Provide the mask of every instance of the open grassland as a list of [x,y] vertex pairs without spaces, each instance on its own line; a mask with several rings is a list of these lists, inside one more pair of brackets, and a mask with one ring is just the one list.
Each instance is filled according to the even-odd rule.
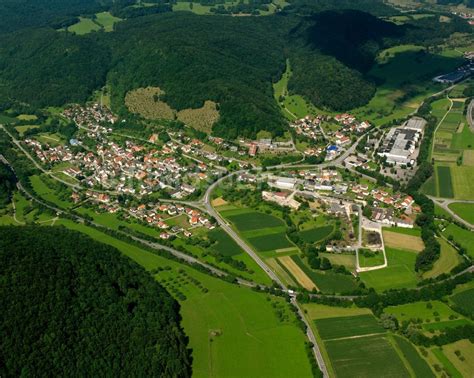
[[461,258],[455,249],[447,242],[443,239],[439,237],[438,242],[440,243],[441,247],[440,257],[435,262],[432,269],[428,271],[423,274],[423,278],[434,278],[444,273],[448,273],[461,262]]
[[366,255],[363,253],[359,253],[359,263],[361,267],[370,267],[382,265],[384,264],[384,259],[383,252],[381,251],[376,251],[378,252],[374,252],[370,255]]
[[393,226],[389,227],[385,227],[383,230],[384,232],[387,231],[394,233],[405,235],[417,236],[420,237],[421,235],[421,229],[417,227],[412,228],[396,227]]
[[463,152],[463,156],[462,161],[463,165],[470,166],[474,166],[474,150],[464,150]]
[[443,321],[455,320],[454,317],[458,318],[462,317],[449,307],[449,306],[442,302],[438,301],[428,301],[430,302],[421,301],[419,302],[387,307],[384,311],[385,313],[395,315],[400,322],[412,319],[419,319],[424,323],[433,323],[436,318],[436,322]]
[[417,252],[421,252],[424,248],[424,244],[421,237],[407,234],[402,234],[397,232],[387,231],[386,228],[383,232],[383,237],[385,246],[396,249],[411,250]]
[[394,339],[398,348],[401,352],[406,361],[409,363],[410,367],[413,372],[415,377],[419,377],[428,378],[435,377],[435,375],[431,369],[428,364],[420,355],[416,349],[409,341],[404,338],[397,335],[393,335],[393,339]]
[[381,336],[373,336],[371,337],[351,338],[324,342],[325,346],[337,377],[365,377],[369,378],[390,377],[410,377],[409,373],[404,364],[387,337]]
[[[462,129],[462,131],[455,134],[453,136],[451,147],[455,149],[464,150],[468,150],[472,151],[474,148],[474,134],[471,130],[466,124]],[[472,163],[466,163],[463,159],[463,164],[468,165],[472,165]]]
[[125,99],[125,103],[130,112],[139,114],[147,119],[174,119],[175,113],[173,109],[166,103],[160,100],[160,96],[165,93],[158,87],[147,87],[145,88],[140,88],[127,92]]
[[326,272],[314,270],[307,266],[300,256],[296,255],[292,255],[291,258],[300,268],[316,285],[319,290],[324,293],[344,293],[349,292],[355,289],[356,285],[351,275],[347,275],[339,274],[331,272]]
[[211,134],[213,124],[218,121],[219,117],[219,112],[216,103],[212,101],[205,101],[203,107],[195,109],[185,109],[178,112],[177,118],[185,124],[193,128],[206,133]]
[[[474,344],[467,340],[461,340],[454,343],[442,346],[442,352],[445,357],[451,362],[462,377],[472,377],[474,373]],[[456,354],[458,352],[459,356]]]
[[376,318],[371,314],[361,314],[363,315],[348,316],[316,319],[314,320],[320,336],[323,340],[327,340],[345,338],[356,336],[386,333],[385,329],[378,323]]
[[451,236],[466,249],[471,258],[474,258],[474,233],[464,229],[456,225],[451,223],[446,228],[443,232],[443,235],[448,238]]
[[371,287],[380,292],[386,290],[393,288],[410,288],[415,287],[418,280],[414,268],[416,257],[416,253],[407,251],[390,248],[386,248],[388,267],[378,270],[367,272],[362,272],[360,275],[362,281],[369,287]]
[[79,17],[80,21],[77,23],[68,27],[67,30],[78,35],[82,35],[90,33],[94,31],[98,31],[102,28],[97,24],[92,19],[83,17]]
[[469,314],[474,315],[474,288],[471,288],[457,293],[450,297],[450,299],[454,304],[455,306],[459,307],[461,312],[461,310]]
[[437,166],[437,173],[439,189],[439,195],[444,198],[452,198],[454,197],[452,180],[451,179],[451,171],[449,166]]
[[302,231],[299,232],[299,236],[306,242],[309,243],[313,243],[318,242],[325,239],[330,236],[334,229],[335,228],[331,225],[327,225],[327,226],[318,227]]
[[448,205],[449,209],[450,209],[459,216],[466,221],[472,224],[474,224],[474,203],[452,203]]
[[[292,376],[311,377],[311,372],[309,362],[304,347],[304,335],[294,323],[294,317],[289,310],[285,310],[285,304],[278,298],[267,299],[267,295],[254,292],[249,289],[236,286],[197,271],[189,267],[164,258],[88,227],[68,220],[61,220],[61,224],[84,233],[99,241],[113,246],[149,271],[159,267],[165,270],[155,275],[158,281],[174,291],[182,293],[186,299],[179,299],[181,306],[182,324],[188,337],[193,354],[193,373],[195,377],[230,376],[261,377],[262,370],[269,376]],[[289,320],[282,320],[273,306],[275,302],[275,307],[283,310]],[[187,278],[183,279],[181,272],[185,272]]]

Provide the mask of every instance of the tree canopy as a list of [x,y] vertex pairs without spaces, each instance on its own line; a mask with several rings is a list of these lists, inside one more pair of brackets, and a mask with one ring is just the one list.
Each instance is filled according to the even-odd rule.
[[9,335],[0,339],[0,375],[5,376],[66,376],[175,376],[186,377],[191,375],[190,353],[187,347],[187,340],[180,325],[179,305],[155,280],[140,267],[112,247],[96,242],[82,234],[59,227],[28,226],[18,227],[0,227],[0,305],[2,309],[0,317],[0,330],[2,335]]

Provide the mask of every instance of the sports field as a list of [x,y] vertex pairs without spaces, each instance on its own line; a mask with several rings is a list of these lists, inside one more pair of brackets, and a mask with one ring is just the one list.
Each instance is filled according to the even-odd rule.
[[376,318],[371,314],[361,314],[363,315],[337,317],[318,319],[314,320],[320,336],[323,340],[346,338],[354,336],[377,334],[386,333],[385,329],[378,323]]
[[398,232],[394,232],[383,229],[383,237],[385,246],[396,249],[407,250],[418,252],[422,251],[424,248],[424,244],[421,237],[412,235],[404,234]]
[[[62,225],[83,232],[95,239],[115,247],[148,270],[160,267],[170,267],[170,270],[160,272],[154,277],[166,286],[182,293],[187,299],[180,300],[182,323],[189,340],[193,355],[193,373],[194,377],[231,376],[260,377],[262,369],[270,376],[292,376],[311,377],[310,365],[304,347],[305,338],[301,330],[295,325],[292,313],[279,298],[270,298],[266,295],[219,280],[171,260],[166,259],[88,227],[68,220],[61,220]],[[186,272],[187,279],[175,280],[180,270]],[[277,314],[277,309],[284,313],[283,321]]]
[[386,336],[370,336],[372,337],[352,338],[329,341],[325,342],[325,346],[337,377],[368,377],[372,378],[387,377],[409,377],[410,375],[403,362]]
[[415,287],[418,280],[414,268],[416,257],[416,253],[409,251],[399,250],[386,247],[386,252],[388,263],[388,267],[378,270],[360,273],[361,280],[369,287],[373,288],[377,291],[381,291],[388,290],[392,288],[408,288]]

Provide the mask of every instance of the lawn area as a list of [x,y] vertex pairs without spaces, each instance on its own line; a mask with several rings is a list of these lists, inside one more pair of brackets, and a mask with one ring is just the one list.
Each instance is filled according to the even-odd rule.
[[238,230],[243,232],[246,231],[275,227],[280,226],[284,226],[284,222],[280,219],[272,215],[259,212],[249,209],[239,209],[237,210],[229,210],[221,212],[222,216],[226,218],[233,223]]
[[413,344],[406,339],[397,335],[393,335],[393,339],[394,339],[398,348],[402,353],[404,357],[409,364],[415,376],[416,377],[431,378],[436,376],[433,372],[426,361],[422,358]]
[[102,28],[97,24],[92,19],[83,17],[79,17],[80,21],[77,23],[67,28],[67,31],[74,33],[78,35],[82,35],[87,34],[94,31],[98,31]]
[[321,258],[324,257],[328,258],[332,265],[341,265],[346,267],[347,269],[351,271],[355,269],[356,261],[355,254],[353,253],[347,254],[349,253],[324,253],[320,252],[319,255]]
[[386,332],[384,328],[380,325],[374,315],[370,314],[362,314],[360,315],[315,319],[314,321],[318,330],[319,335],[323,340],[327,340],[352,337],[353,336],[367,335]]
[[454,295],[450,297],[450,299],[454,304],[454,305],[458,307],[462,310],[472,315],[474,315],[474,288],[470,288],[472,289],[465,290],[455,294]]
[[385,228],[383,231],[384,246],[387,247],[402,250],[409,250],[415,252],[421,252],[424,248],[424,244],[420,236],[410,235],[412,234],[406,233],[394,232],[390,229]]
[[474,224],[474,203],[452,203],[448,205],[449,209],[450,209],[463,219],[468,222],[472,224]]
[[443,235],[448,238],[452,236],[454,240],[461,244],[467,251],[471,258],[474,258],[474,233],[464,229],[452,223],[450,223],[443,232]]
[[330,236],[334,229],[335,228],[331,225],[327,225],[327,226],[318,227],[299,232],[299,237],[300,235],[301,239],[308,243],[314,243],[322,240]]
[[439,189],[439,193],[440,197],[447,198],[452,198],[454,197],[452,180],[451,179],[451,171],[449,166],[437,166],[437,173]]
[[[440,319],[435,322],[453,320],[456,319],[449,319],[451,315],[460,318],[461,316],[444,303],[439,301],[422,301],[418,302],[388,307],[383,311],[388,314],[394,314],[400,322],[412,319],[420,319],[424,323],[431,323],[435,321],[435,317]],[[428,304],[432,304],[430,309]]]
[[474,134],[471,130],[467,125],[467,123],[466,123],[464,128],[463,128],[461,133],[457,133],[453,135],[453,137],[451,147],[455,149],[471,150],[474,149]]
[[339,274],[331,272],[317,271],[312,269],[303,262],[299,255],[292,255],[291,258],[310,279],[314,282],[321,292],[326,293],[344,293],[349,292],[355,289],[356,285],[351,275],[347,275]]
[[455,249],[447,242],[444,239],[440,238],[438,240],[441,246],[441,251],[439,259],[435,262],[432,269],[428,271],[423,274],[423,278],[433,278],[438,276],[444,273],[448,273],[462,261],[461,257]]
[[392,377],[409,377],[410,375],[403,362],[390,342],[387,336],[372,336],[367,337],[329,341],[324,343],[333,367],[338,378],[342,378],[363,377],[367,378]]
[[391,248],[386,248],[388,267],[378,270],[360,273],[361,280],[369,287],[372,287],[379,292],[393,288],[410,288],[415,287],[418,280],[414,267],[416,258],[416,253],[407,251],[399,250]]
[[[60,220],[61,224],[84,233],[101,242],[112,245],[149,271],[158,267],[169,267],[170,271],[163,271],[154,276],[169,289],[170,285],[185,295],[186,299],[180,301],[183,326],[193,352],[193,373],[194,377],[226,376],[261,377],[263,371],[271,377],[284,376],[312,377],[311,371],[304,345],[304,335],[294,322],[294,317],[289,310],[283,310],[290,316],[289,320],[283,321],[279,318],[273,304],[278,308],[285,308],[283,301],[278,298],[267,300],[268,296],[251,290],[228,283],[195,270],[185,265],[169,260],[83,225],[74,223],[69,220]],[[187,278],[186,283],[177,283],[176,276],[183,277],[182,271],[209,291],[205,292]]]

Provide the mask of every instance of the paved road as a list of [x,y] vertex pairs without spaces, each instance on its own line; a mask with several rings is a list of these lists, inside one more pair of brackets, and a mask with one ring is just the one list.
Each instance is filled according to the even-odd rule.
[[[219,224],[248,255],[254,260],[271,279],[279,285],[282,290],[286,291],[288,290],[286,286],[280,279],[252,249],[230,226],[213,207],[211,203],[211,198],[213,190],[221,183],[225,180],[242,172],[238,171],[230,174],[219,179],[211,185],[208,188],[203,199],[207,212],[216,219]],[[319,368],[322,372],[324,377],[329,377],[328,371],[320,349],[312,329],[310,323],[303,312],[295,297],[291,297],[291,303],[296,309],[299,315],[306,326],[306,336],[313,346],[313,353],[318,364]]]
[[474,122],[473,118],[474,104],[474,99],[469,103],[466,116],[469,126],[474,133]]
[[474,225],[473,225],[465,220],[459,216],[449,208],[449,204],[454,203],[467,203],[474,204],[474,200],[462,200],[448,199],[430,196],[427,196],[432,200],[439,206],[449,213],[455,220],[463,224],[467,227],[472,231],[474,231]]

